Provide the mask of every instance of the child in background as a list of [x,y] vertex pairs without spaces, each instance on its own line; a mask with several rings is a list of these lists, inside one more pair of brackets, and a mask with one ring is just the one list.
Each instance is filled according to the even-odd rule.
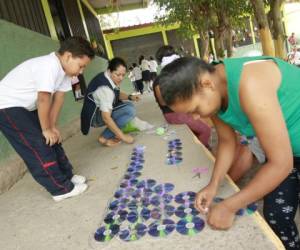
[[132,84],[133,88],[135,92],[132,94],[138,94],[138,89],[136,85],[135,78],[133,71],[133,67],[129,67],[128,77]]
[[[197,137],[205,146],[209,148],[209,140],[211,133],[211,129],[206,122],[202,121],[199,116],[194,118],[191,114],[189,114],[174,112],[168,107],[165,105],[164,101],[159,98],[160,94],[159,85],[158,87],[158,82],[154,81],[153,88],[155,98],[166,120],[170,124],[186,124]],[[161,67],[164,68],[166,65],[179,58],[179,57],[175,52],[174,48],[169,45],[160,47],[156,54],[157,61],[161,63]]]
[[155,79],[157,76],[157,71],[158,65],[155,59],[151,56],[150,57],[149,63],[150,73],[150,79],[151,77],[150,86],[152,90],[153,87],[153,83]]
[[150,84],[151,80],[150,69],[149,61],[145,59],[145,58],[142,54],[139,59],[139,63],[142,71],[142,77],[143,83],[144,83],[146,88],[149,93],[151,92],[151,88]]
[[135,63],[133,63],[133,73],[135,80],[135,84],[137,88],[138,92],[141,92],[139,93],[143,94],[144,87],[142,77],[142,72],[139,66]]
[[73,76],[75,77],[72,77],[71,81],[73,90],[74,92],[76,102],[77,101],[85,97],[83,96],[81,91],[79,78],[77,76]]
[[47,55],[30,59],[22,63],[13,69],[4,77],[0,83],[0,130],[12,146],[21,157],[23,159],[34,179],[50,193],[55,201],[58,201],[81,194],[87,189],[86,178],[78,175],[73,175],[72,166],[64,152],[61,142],[62,140],[60,132],[57,126],[58,117],[64,101],[64,93],[71,90],[71,78],[77,76],[82,73],[85,68],[94,56],[94,52],[89,43],[85,39],[78,37],[72,37],[62,42],[58,52],[53,52]]

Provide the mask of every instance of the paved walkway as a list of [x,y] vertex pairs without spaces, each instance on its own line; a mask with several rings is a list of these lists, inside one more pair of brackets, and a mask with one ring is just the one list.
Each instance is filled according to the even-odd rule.
[[[87,192],[78,197],[55,203],[46,191],[37,184],[28,173],[12,189],[0,196],[0,220],[1,224],[0,243],[0,249],[8,250],[13,249],[41,249],[45,250],[60,249],[74,249],[78,250],[89,249],[151,249],[199,249],[197,236],[189,238],[184,236],[176,236],[171,242],[167,239],[140,241],[134,243],[95,244],[93,235],[100,222],[106,207],[126,169],[134,145],[123,144],[112,149],[100,146],[96,139],[100,131],[95,129],[89,136],[83,136],[78,133],[63,144],[68,156],[73,164],[76,172],[85,176],[89,179],[89,188]],[[220,247],[230,249],[234,247],[241,249],[258,249],[255,244],[259,241],[268,246],[269,242],[264,234],[258,233],[251,238],[245,235],[258,225],[248,228],[244,226],[245,234],[236,234],[236,231],[216,232],[204,235],[210,243],[204,249],[215,249],[216,238],[225,242],[217,245]],[[142,103],[138,105],[138,116],[157,126],[165,124],[152,97],[146,94]],[[194,158],[196,153],[189,149],[186,144],[186,158]],[[145,137],[150,136],[141,134],[136,136],[136,144],[142,144]],[[157,154],[150,154],[146,157],[156,158]],[[153,148],[162,146],[154,141]],[[236,244],[243,241],[246,237],[247,241],[240,245]],[[189,241],[194,243],[191,245],[185,245]],[[182,179],[179,174],[180,179],[177,183],[182,183]],[[275,249],[274,247],[262,248],[265,249]],[[249,241],[255,237],[256,241]],[[168,171],[163,174],[168,176]]]

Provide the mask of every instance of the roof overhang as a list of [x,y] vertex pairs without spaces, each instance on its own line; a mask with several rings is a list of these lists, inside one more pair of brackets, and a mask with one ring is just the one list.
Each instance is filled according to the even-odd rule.
[[147,8],[149,3],[149,0],[88,0],[88,1],[96,11],[99,14],[110,14],[108,13],[123,11],[136,9],[143,8]]

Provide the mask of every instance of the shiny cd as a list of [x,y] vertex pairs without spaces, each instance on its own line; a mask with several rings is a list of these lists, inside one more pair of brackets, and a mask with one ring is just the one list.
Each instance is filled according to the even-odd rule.
[[126,229],[120,230],[119,237],[121,239],[125,241],[134,241],[139,239],[145,235],[147,231],[147,227],[143,224],[139,223],[134,226],[130,226],[130,227]]
[[161,222],[154,222],[149,225],[148,233],[152,236],[155,237],[164,237],[168,235],[174,231],[176,225],[175,225],[174,221],[173,221],[169,219],[165,219]]
[[175,200],[177,203],[184,204],[189,203],[193,203],[195,200],[196,193],[191,191],[187,191],[189,192],[184,192],[180,193],[175,196]]
[[175,207],[170,205],[165,205],[163,209],[163,215],[166,217],[171,217],[175,212]]
[[126,219],[128,212],[125,210],[120,210],[117,212],[112,212],[108,213],[104,219],[104,222],[107,224],[119,224],[125,220],[126,220]]
[[94,237],[96,241],[106,242],[111,240],[117,233],[118,235],[119,229],[119,225],[113,224],[109,224],[111,225],[106,225],[101,227],[95,232]]
[[143,180],[137,183],[136,186],[138,188],[147,188],[151,189],[152,187],[156,185],[156,181],[152,179],[146,179],[148,180]]
[[187,216],[186,218],[179,220],[176,226],[176,230],[181,234],[186,235],[190,235],[190,236],[194,235],[199,232],[203,229],[205,224],[204,220],[197,216]]
[[199,213],[195,208],[193,204],[188,205],[190,206],[186,206],[182,205],[177,208],[175,212],[175,215],[179,217],[179,218],[183,218],[189,215],[190,215],[194,216],[199,214]]
[[132,211],[130,212],[129,212],[127,216],[127,220],[132,223],[135,223],[138,219],[138,213],[136,211]]
[[154,192],[158,194],[162,194],[170,192],[174,189],[174,184],[170,183],[163,183],[165,184],[161,184],[154,187]]
[[151,210],[150,214],[151,218],[154,218],[152,219],[158,220],[162,217],[161,210],[157,208],[155,208]]
[[140,215],[143,219],[144,220],[148,220],[149,219],[151,215],[151,211],[147,208],[145,208],[145,207],[141,210]]

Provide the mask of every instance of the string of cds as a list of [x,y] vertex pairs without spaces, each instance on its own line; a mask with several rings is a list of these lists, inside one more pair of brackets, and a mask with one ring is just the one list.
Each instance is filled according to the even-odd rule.
[[175,139],[168,141],[168,150],[166,162],[169,165],[176,165],[182,162],[183,158],[182,157],[182,151],[181,153],[182,147],[182,143],[180,139]]

